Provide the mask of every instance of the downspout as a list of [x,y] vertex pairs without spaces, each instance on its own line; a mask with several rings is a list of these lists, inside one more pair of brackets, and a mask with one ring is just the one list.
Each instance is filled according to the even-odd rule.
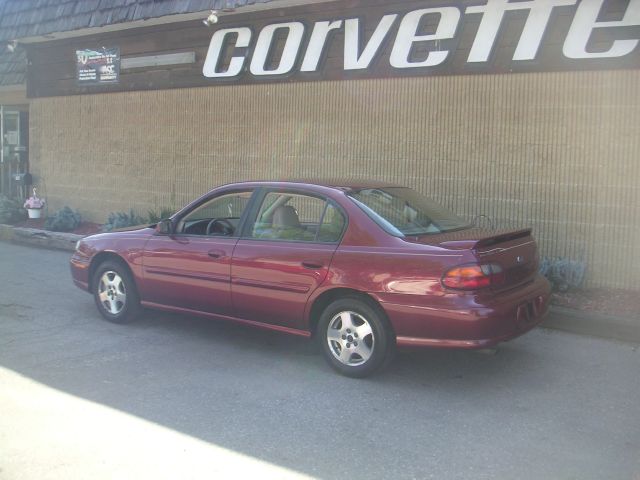
[[5,189],[4,186],[5,181],[4,168],[4,109],[3,105],[0,105],[0,193],[4,194]]

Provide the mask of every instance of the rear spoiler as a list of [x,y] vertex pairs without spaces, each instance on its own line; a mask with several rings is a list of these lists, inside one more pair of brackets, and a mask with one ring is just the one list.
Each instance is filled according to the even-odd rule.
[[487,238],[482,239],[478,241],[474,248],[488,247],[496,244],[510,241],[531,236],[532,230],[531,228],[522,229],[503,233],[499,233],[494,236]]
[[494,232],[487,230],[485,235],[481,235],[477,238],[474,239],[450,240],[439,242],[438,245],[444,248],[453,249],[476,249],[489,247],[501,243],[523,238],[530,236],[532,232],[532,228],[523,228],[525,229],[494,231]]

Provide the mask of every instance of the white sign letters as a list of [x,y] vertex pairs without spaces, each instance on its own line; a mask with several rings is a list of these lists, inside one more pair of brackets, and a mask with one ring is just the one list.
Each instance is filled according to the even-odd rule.
[[[460,12],[458,8],[454,7],[444,7],[442,8],[432,8],[412,11],[405,15],[400,24],[397,36],[390,57],[390,65],[396,68],[409,68],[433,66],[443,63],[446,59],[449,52],[446,50],[429,52],[426,59],[420,62],[413,62],[409,60],[409,55],[414,43],[423,41],[449,39],[454,37],[460,18]],[[440,14],[440,19],[435,33],[430,35],[415,35],[421,20],[425,15]]]
[[596,58],[619,57],[631,53],[638,45],[639,39],[625,40],[615,40],[610,49],[604,52],[586,52],[586,46],[592,31],[596,28],[605,28],[640,25],[640,0],[631,0],[621,21],[596,22],[604,0],[588,0],[581,3],[578,8],[564,44],[563,51],[564,55],[569,58]]
[[[280,76],[298,72],[308,73],[319,72],[323,67],[323,59],[331,45],[335,32],[343,33],[342,70],[347,71],[361,71],[370,69],[375,62],[385,61],[379,58],[383,51],[390,52],[386,61],[391,68],[401,71],[418,68],[430,68],[443,65],[453,56],[454,44],[464,22],[469,19],[480,23],[465,62],[471,65],[481,65],[489,62],[504,22],[508,21],[508,12],[515,11],[527,16],[511,59],[513,63],[536,60],[551,18],[557,10],[572,11],[573,17],[561,48],[557,53],[567,59],[619,58],[634,52],[640,42],[640,38],[611,39],[609,49],[590,51],[589,42],[594,32],[606,30],[614,33],[617,27],[640,27],[640,0],[630,0],[620,20],[599,21],[606,0],[486,0],[485,3],[469,6],[463,11],[457,6],[415,9],[402,15],[393,13],[382,16],[375,25],[367,25],[374,32],[366,39],[362,34],[364,27],[362,19],[352,17],[330,20],[321,20],[311,24],[295,21],[268,24],[256,33],[246,26],[218,29],[212,36],[203,69],[204,76],[211,78],[235,78],[247,72],[256,77]],[[270,59],[277,33],[285,40],[277,65],[273,65]],[[412,58],[413,49],[422,46],[420,59]],[[430,33],[421,33],[424,22],[430,25]],[[226,67],[222,66],[222,58],[227,58]],[[388,43],[390,50],[383,46]]]

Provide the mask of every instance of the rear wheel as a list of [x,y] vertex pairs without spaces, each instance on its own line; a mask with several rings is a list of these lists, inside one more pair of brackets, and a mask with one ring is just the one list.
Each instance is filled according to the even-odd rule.
[[121,324],[128,323],[134,320],[140,309],[139,297],[136,290],[135,284],[127,268],[118,262],[112,261],[106,261],[99,265],[94,274],[92,283],[94,292],[94,298],[97,308],[104,318],[111,322]]
[[324,356],[331,366],[339,372],[350,377],[365,377],[380,368],[392,351],[392,338],[382,313],[365,302],[357,298],[348,297],[334,301],[323,312],[318,324],[318,337],[322,345]]

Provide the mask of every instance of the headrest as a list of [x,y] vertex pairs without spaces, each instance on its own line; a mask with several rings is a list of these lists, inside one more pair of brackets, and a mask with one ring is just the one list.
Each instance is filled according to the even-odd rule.
[[300,224],[298,216],[296,211],[294,207],[290,205],[284,205],[276,208],[273,215],[272,225],[274,228],[279,227],[290,227],[299,228]]

